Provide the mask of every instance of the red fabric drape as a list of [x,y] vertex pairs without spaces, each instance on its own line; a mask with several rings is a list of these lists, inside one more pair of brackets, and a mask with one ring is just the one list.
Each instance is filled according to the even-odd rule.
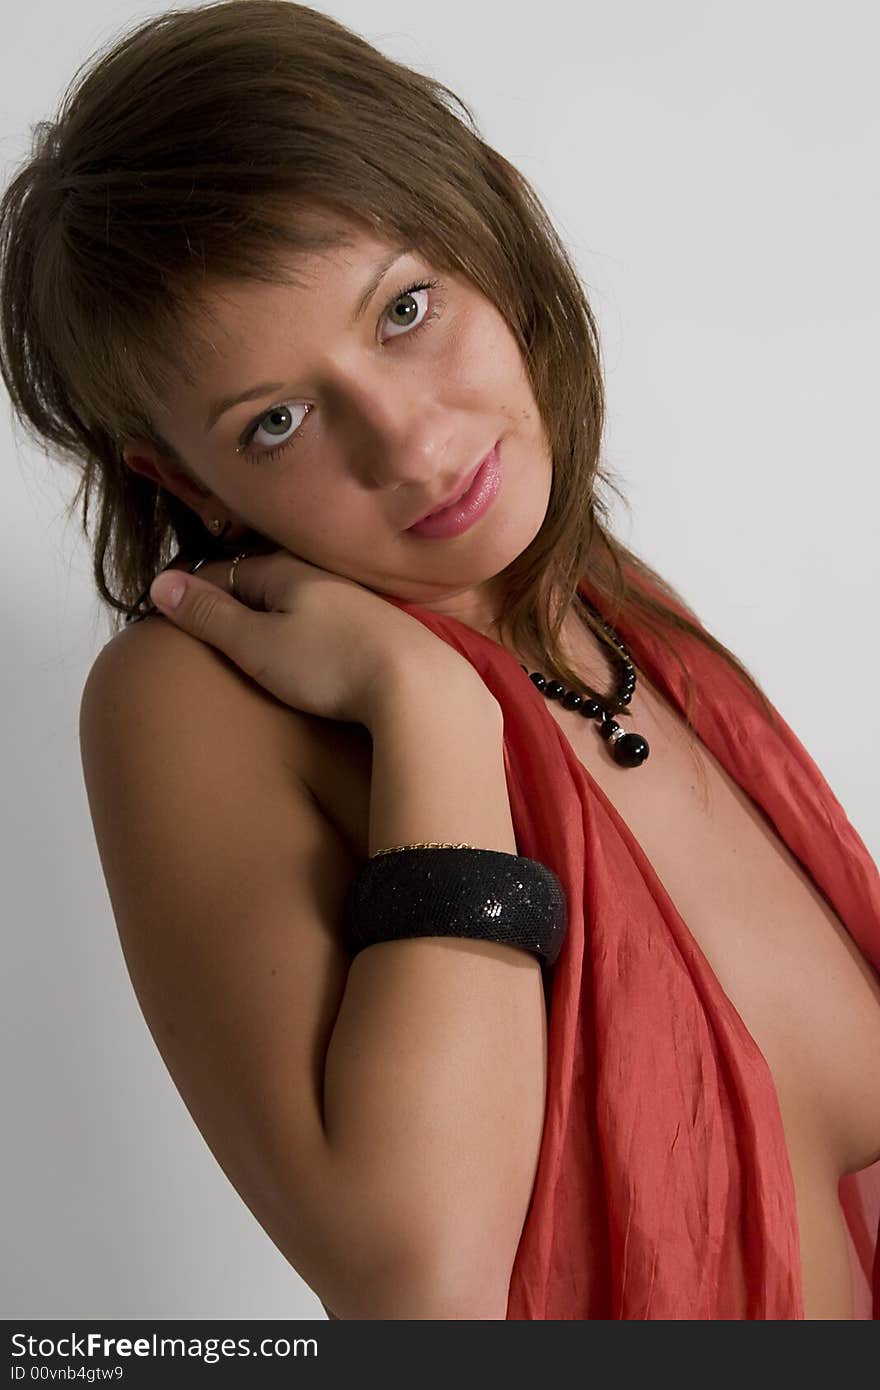
[[[549,866],[563,882],[570,922],[563,950],[546,986],[548,997],[548,1088],[543,1138],[534,1188],[512,1273],[507,1319],[791,1319],[804,1317],[795,1196],[776,1092],[768,1065],[631,832],[578,758],[518,661],[493,640],[414,604],[389,598],[469,659],[503,708],[505,768],[518,851]],[[880,874],[819,769],[784,721],[771,731],[753,695],[724,661],[692,637],[674,638],[696,688],[695,733],[767,817],[873,965],[880,971]],[[880,1317],[880,1164],[841,1181],[840,1198],[849,1230],[857,1318]],[[687,696],[678,666],[656,639],[621,621],[615,625],[632,655],[683,718]],[[580,590],[600,610],[600,600],[584,581]]]

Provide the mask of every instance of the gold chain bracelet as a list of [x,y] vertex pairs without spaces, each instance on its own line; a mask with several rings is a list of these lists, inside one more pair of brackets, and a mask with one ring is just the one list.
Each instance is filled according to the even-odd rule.
[[471,849],[478,848],[468,844],[456,844],[444,842],[419,842],[411,844],[386,848],[375,852],[371,857],[397,852],[401,850],[424,848],[454,848],[456,849],[467,848]]

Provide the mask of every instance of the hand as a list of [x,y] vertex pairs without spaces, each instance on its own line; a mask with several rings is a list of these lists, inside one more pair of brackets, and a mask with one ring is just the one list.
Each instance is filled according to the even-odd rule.
[[[231,559],[209,563],[192,575],[174,566],[153,580],[149,597],[164,616],[195,637],[219,649],[262,686],[291,707],[334,720],[371,724],[384,684],[398,672],[421,667],[439,679],[466,674],[490,701],[492,696],[468,661],[418,620],[360,584],[313,565],[283,549],[242,559],[235,567],[233,596],[227,591]],[[169,608],[167,594],[174,583],[186,586],[177,606]]]

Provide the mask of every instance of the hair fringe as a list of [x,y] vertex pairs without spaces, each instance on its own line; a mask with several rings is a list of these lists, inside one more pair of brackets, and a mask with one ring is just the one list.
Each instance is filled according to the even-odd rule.
[[[640,623],[663,643],[682,668],[688,692],[687,723],[692,724],[693,684],[674,640],[682,632],[704,644],[736,671],[772,723],[776,712],[754,677],[732,652],[706,631],[673,588],[613,535],[602,488],[623,495],[600,461],[605,399],[598,327],[577,272],[536,192],[519,171],[483,141],[469,106],[445,85],[390,59],[329,16],[287,0],[223,0],[150,18],[117,40],[77,71],[54,118],[34,125],[30,158],[17,169],[0,202],[0,369],[17,417],[30,437],[80,474],[68,514],[80,509],[83,534],[91,548],[96,589],[116,630],[173,555],[224,555],[193,510],[124,463],[121,440],[145,436],[186,472],[186,465],[157,430],[157,406],[169,381],[193,371],[184,326],[194,296],[221,277],[277,281],[280,256],[332,245],[307,214],[324,206],[417,248],[434,264],[464,274],[503,314],[519,346],[552,448],[554,477],[547,513],[538,535],[504,572],[505,604],[499,626],[515,647],[544,652],[549,675],[578,686],[561,650],[560,627],[585,578],[600,598],[607,621]],[[602,630],[584,609],[582,619],[604,642]]]

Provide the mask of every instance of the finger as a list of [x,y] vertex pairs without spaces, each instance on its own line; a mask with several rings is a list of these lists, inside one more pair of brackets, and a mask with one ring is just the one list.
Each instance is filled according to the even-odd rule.
[[154,580],[150,589],[150,598],[158,610],[183,630],[224,652],[244,671],[258,680],[265,667],[270,637],[266,625],[277,619],[277,615],[255,611],[207,580],[179,571],[165,571]]
[[198,577],[215,585],[253,609],[265,612],[284,611],[287,606],[285,600],[289,592],[292,572],[298,563],[295,557],[277,548],[268,553],[246,554],[241,559],[216,561],[201,565],[195,572]]

